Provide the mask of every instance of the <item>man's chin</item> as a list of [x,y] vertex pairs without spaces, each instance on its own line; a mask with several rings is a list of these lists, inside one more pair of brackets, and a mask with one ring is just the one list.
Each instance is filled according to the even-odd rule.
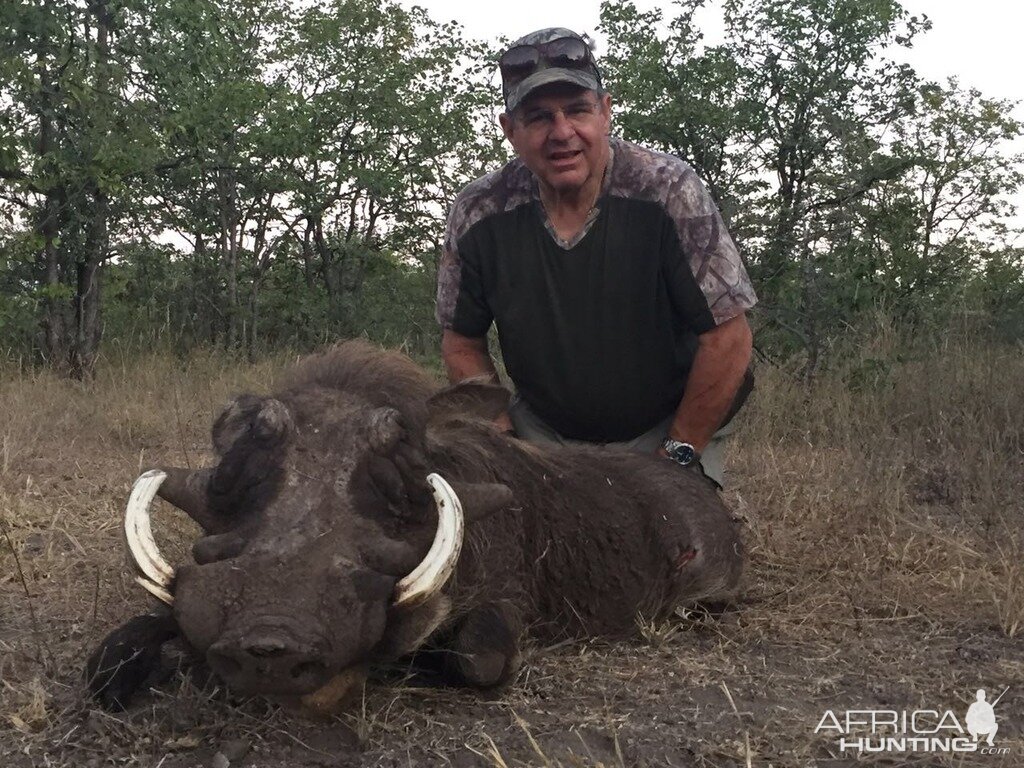
[[578,168],[573,169],[560,171],[552,171],[546,174],[545,180],[549,188],[559,194],[572,194],[579,191],[585,184],[588,176]]

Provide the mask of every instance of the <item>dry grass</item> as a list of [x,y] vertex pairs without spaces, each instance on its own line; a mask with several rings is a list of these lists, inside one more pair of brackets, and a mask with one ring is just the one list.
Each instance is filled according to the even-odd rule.
[[[0,765],[94,766],[105,765],[347,765],[627,766],[640,765],[838,765],[834,740],[812,733],[825,708],[949,708],[962,715],[977,688],[1008,691],[1000,703],[998,744],[1012,748],[1010,757],[918,758],[876,755],[873,763],[888,765],[1013,765],[1024,760],[1024,659],[1019,646],[1024,627],[1024,411],[1018,406],[1024,373],[1023,350],[957,343],[897,363],[898,339],[884,331],[807,390],[793,371],[764,367],[732,456],[729,502],[743,516],[750,561],[741,603],[718,618],[692,613],[664,625],[642,625],[636,643],[612,645],[595,641],[530,649],[515,685],[493,699],[401,682],[372,684],[354,713],[332,724],[302,722],[262,701],[232,702],[214,682],[177,672],[130,713],[115,716],[93,709],[78,680],[84,656],[111,627],[149,605],[124,568],[118,520],[130,484],[141,468],[162,462],[198,466],[207,459],[208,428],[217,409],[235,391],[269,389],[285,357],[255,366],[229,364],[206,352],[181,360],[158,352],[142,359],[105,358],[95,381],[80,385],[7,365],[0,377]],[[183,558],[192,528],[177,519],[170,528]]]

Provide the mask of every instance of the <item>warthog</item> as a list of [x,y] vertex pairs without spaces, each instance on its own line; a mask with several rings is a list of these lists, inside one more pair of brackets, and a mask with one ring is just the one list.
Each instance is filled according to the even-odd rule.
[[[714,487],[700,473],[659,457],[590,447],[539,447],[496,431],[490,421],[508,405],[506,389],[475,381],[440,390],[425,372],[404,356],[350,341],[300,363],[276,396],[242,395],[229,403],[212,428],[217,465],[196,471],[164,469],[147,472],[136,482],[126,515],[126,535],[140,584],[172,608],[137,617],[109,635],[88,661],[89,687],[109,707],[123,706],[157,663],[161,644],[179,634],[236,693],[300,697],[313,706],[331,706],[372,663],[391,661],[428,646],[453,682],[482,688],[503,683],[514,673],[523,632],[544,639],[591,635],[622,636],[636,631],[638,617],[659,621],[683,603],[726,598],[738,582],[743,558],[736,526]],[[157,494],[192,517],[206,532],[193,546],[194,562],[173,569],[160,555],[150,529],[149,504]]]

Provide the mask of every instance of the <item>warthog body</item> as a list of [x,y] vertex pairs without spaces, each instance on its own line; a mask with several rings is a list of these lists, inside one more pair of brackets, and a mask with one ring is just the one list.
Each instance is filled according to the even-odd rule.
[[[743,561],[736,527],[713,486],[697,473],[658,457],[584,447],[537,447],[496,431],[489,421],[508,404],[506,390],[477,382],[439,390],[428,375],[403,356],[351,341],[302,362],[275,397],[240,396],[227,406],[212,428],[218,464],[201,471],[168,470],[159,494],[197,520],[207,534],[193,546],[194,563],[181,566],[166,587],[173,611],[138,617],[110,635],[89,660],[90,686],[108,706],[123,706],[156,661],[160,644],[179,633],[236,692],[336,698],[367,664],[390,661],[427,646],[439,649],[454,680],[486,687],[506,681],[514,670],[523,631],[544,639],[590,635],[619,636],[635,632],[637,616],[657,621],[682,603],[725,598],[736,586]],[[465,537],[450,579],[406,600],[406,578],[424,559],[438,530],[439,513],[425,478],[432,472],[444,477],[459,496],[465,517]]]

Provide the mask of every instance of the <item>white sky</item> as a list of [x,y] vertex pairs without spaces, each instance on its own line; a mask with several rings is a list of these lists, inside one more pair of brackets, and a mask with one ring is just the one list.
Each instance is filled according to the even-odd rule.
[[[933,29],[920,37],[906,58],[923,76],[938,79],[953,75],[960,77],[963,84],[975,86],[988,96],[1024,100],[1024,58],[1021,54],[1021,31],[1024,26],[1024,5],[1008,0],[902,0],[904,8],[915,15],[927,14],[933,22]],[[502,35],[513,38],[542,27],[559,26],[593,34],[598,24],[599,2],[595,0],[515,0],[505,3],[482,3],[477,0],[400,0],[402,5],[421,5],[438,21],[456,20],[473,37],[495,39]],[[707,41],[712,42],[720,38],[721,28],[717,0],[709,0],[708,7],[699,17]],[[660,7],[665,16],[673,15],[674,7],[670,1],[636,0],[638,7],[645,10]]]
[[[928,79],[942,81],[951,76],[957,77],[963,87],[975,87],[985,96],[1019,101],[1014,115],[1024,121],[1024,58],[1021,32],[1024,28],[1024,4],[1008,0],[903,0],[904,9],[915,15],[925,14],[932,20],[932,29],[918,37],[912,49],[894,49],[891,56],[911,64],[920,75]],[[469,36],[489,40],[505,36],[513,39],[536,29],[553,26],[561,26],[593,35],[599,22],[599,0],[515,0],[503,3],[483,3],[478,0],[399,0],[405,6],[423,6],[436,21],[459,21]],[[718,0],[711,0],[697,18],[708,44],[721,39],[722,25]],[[674,15],[674,5],[666,0],[634,0],[643,11],[659,7],[667,18]],[[1024,225],[1024,193],[1014,199],[1018,208],[1017,225]],[[1017,141],[1015,151],[1024,152],[1024,141]],[[597,55],[599,59],[601,39],[599,34]]]

